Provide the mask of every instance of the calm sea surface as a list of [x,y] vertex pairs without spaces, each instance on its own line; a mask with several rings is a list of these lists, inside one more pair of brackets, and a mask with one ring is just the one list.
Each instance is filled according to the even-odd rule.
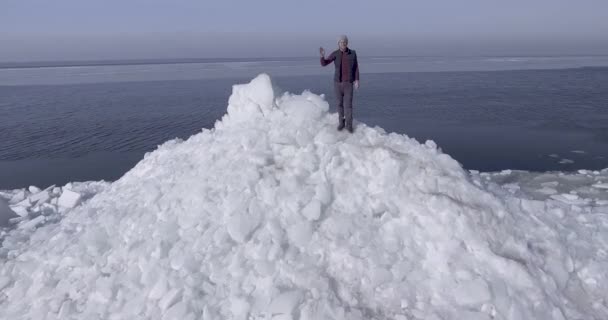
[[[334,110],[330,68],[321,68],[315,58],[219,61],[213,60],[173,61],[156,61],[88,62],[83,67],[76,62],[60,63],[0,64],[0,189],[10,189],[36,185],[42,187],[74,181],[117,179],[141,159],[143,155],[168,139],[185,138],[213,125],[225,112],[232,84],[246,82],[261,72],[269,72],[277,89],[297,93],[307,90],[325,95]],[[514,169],[538,171],[561,171],[608,168],[608,57],[489,57],[483,58],[401,57],[383,58],[361,58],[361,88],[355,95],[355,118],[359,121],[413,137],[422,142],[430,138],[466,168],[487,171]]]

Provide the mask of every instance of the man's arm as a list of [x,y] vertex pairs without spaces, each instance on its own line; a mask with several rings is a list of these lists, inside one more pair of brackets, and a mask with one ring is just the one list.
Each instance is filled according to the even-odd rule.
[[320,62],[322,66],[325,66],[329,64],[335,60],[336,59],[335,54],[335,52],[333,52],[329,55],[327,59],[325,59],[324,54],[324,49],[321,53]]
[[354,67],[355,69],[355,79],[354,83],[355,89],[358,89],[359,87],[359,70],[357,56],[355,53]]

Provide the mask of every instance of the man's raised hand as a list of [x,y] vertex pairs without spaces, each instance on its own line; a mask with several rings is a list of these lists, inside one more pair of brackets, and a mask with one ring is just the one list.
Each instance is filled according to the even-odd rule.
[[325,57],[325,51],[323,47],[320,47],[319,50],[321,57]]

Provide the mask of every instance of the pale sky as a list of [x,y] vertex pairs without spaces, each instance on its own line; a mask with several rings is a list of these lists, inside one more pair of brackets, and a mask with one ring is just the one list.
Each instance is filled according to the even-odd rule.
[[293,0],[223,0],[219,1],[193,0],[1,0],[0,5],[0,61],[125,59],[154,58],[272,57],[317,55],[319,45],[333,50],[338,35],[344,33],[349,35],[351,47],[368,55],[513,55],[608,54],[608,0],[430,0],[426,1],[390,0],[324,0],[297,1]]

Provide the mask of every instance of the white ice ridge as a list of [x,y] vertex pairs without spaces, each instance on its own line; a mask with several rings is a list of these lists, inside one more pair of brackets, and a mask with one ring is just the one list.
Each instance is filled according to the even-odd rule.
[[[324,97],[308,92],[275,96],[269,76],[262,74],[247,84],[234,86],[226,115],[211,128],[184,140],[172,140],[158,147],[119,180],[101,189],[95,196],[79,205],[71,193],[61,203],[77,205],[54,222],[40,224],[27,235],[17,228],[6,233],[0,252],[0,319],[350,319],[510,319],[608,319],[608,203],[595,198],[591,203],[569,203],[540,192],[541,200],[522,197],[515,190],[489,183],[482,174],[468,174],[455,160],[440,151],[432,141],[422,144],[408,137],[358,123],[353,134],[336,131],[337,115],[330,112]],[[596,180],[598,198],[606,181]],[[558,194],[560,186],[547,183],[546,187]]]

